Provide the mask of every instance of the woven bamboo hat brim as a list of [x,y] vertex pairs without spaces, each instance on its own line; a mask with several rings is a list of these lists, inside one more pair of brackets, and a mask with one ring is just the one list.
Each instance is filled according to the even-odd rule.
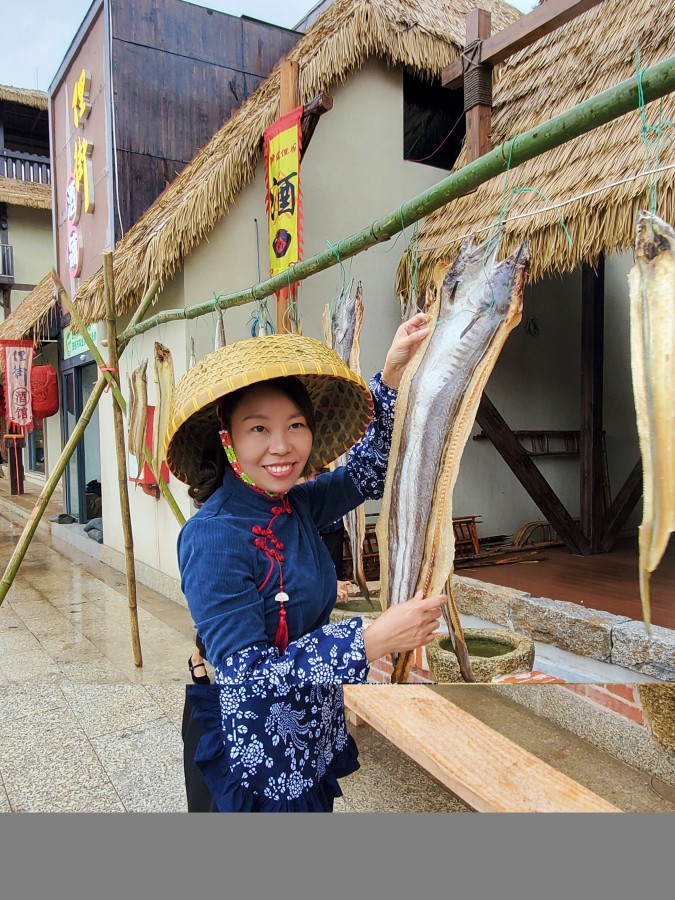
[[316,429],[309,465],[316,470],[330,463],[356,443],[363,436],[372,415],[373,401],[366,383],[343,362],[334,351],[318,340],[296,335],[273,335],[244,340],[224,347],[208,355],[186,372],[178,384],[173,396],[169,425],[166,436],[166,459],[170,470],[181,482],[192,483],[199,472],[202,460],[201,449],[219,426],[215,403],[222,397],[243,387],[280,377],[297,376],[307,388],[315,413]]

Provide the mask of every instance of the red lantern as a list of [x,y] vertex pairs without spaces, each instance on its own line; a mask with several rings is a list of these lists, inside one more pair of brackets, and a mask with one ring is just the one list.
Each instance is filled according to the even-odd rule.
[[30,379],[32,400],[32,408],[33,416],[37,419],[42,419],[56,414],[59,408],[58,379],[56,370],[50,365],[38,366],[32,366]]

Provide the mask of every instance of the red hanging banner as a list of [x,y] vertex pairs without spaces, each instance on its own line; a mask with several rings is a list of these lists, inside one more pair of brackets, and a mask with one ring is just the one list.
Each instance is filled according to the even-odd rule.
[[304,107],[300,106],[273,122],[264,132],[264,144],[266,187],[266,206],[268,218],[268,239],[271,276],[279,274],[301,259],[302,247],[302,224],[300,180],[301,122]]
[[33,343],[29,340],[1,340],[0,345],[2,352],[2,360],[4,375],[5,415],[8,424],[12,423],[27,432],[31,431],[33,427],[33,422],[30,380],[34,351]]

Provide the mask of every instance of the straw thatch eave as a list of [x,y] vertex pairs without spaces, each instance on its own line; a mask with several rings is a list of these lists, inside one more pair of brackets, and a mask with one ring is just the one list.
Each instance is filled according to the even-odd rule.
[[[200,243],[228,211],[239,192],[254,178],[265,128],[279,116],[280,75],[277,68],[215,135],[117,245],[113,262],[118,314],[134,309],[154,279],[164,286],[182,264],[184,257]],[[428,77],[439,76],[443,67],[457,58],[464,41],[466,15],[474,5],[473,0],[336,0],[304,34],[288,57],[300,63],[300,92],[302,104],[338,83],[373,57]],[[79,288],[74,300],[86,324],[98,320],[104,316],[103,281],[101,271]],[[521,16],[519,12],[499,0],[483,0],[483,5],[491,10],[495,29],[500,29]]]
[[4,85],[0,85],[0,101],[7,101],[20,104],[41,110],[47,110],[48,106],[48,94],[42,91],[27,89]]
[[[531,280],[571,271],[583,263],[595,264],[600,256],[633,247],[636,212],[649,204],[649,183],[647,177],[624,181],[649,168],[651,160],[640,137],[641,117],[638,110],[527,162],[510,173],[490,181],[469,196],[461,198],[430,215],[420,227],[417,281],[420,296],[432,279],[435,265],[455,258],[463,236],[472,233],[484,238],[506,201],[510,202],[507,217],[524,216],[505,224],[501,253],[506,255],[528,237],[532,254]],[[639,49],[642,68],[660,61],[673,53],[672,30],[667,24],[675,13],[675,0],[609,0],[514,56],[501,68],[494,92],[492,139],[494,147],[635,74],[635,50]],[[658,210],[666,219],[675,220],[675,170],[662,173],[658,179]],[[410,281],[409,262],[404,258],[399,265],[396,290],[406,297]],[[664,120],[675,121],[675,96],[665,97],[660,111]],[[664,143],[660,164],[675,163],[672,137]],[[659,121],[659,102],[647,107],[648,123]],[[563,204],[558,211],[537,212],[552,204]],[[570,246],[561,223],[561,214],[573,241]],[[536,189],[513,196],[513,187]],[[466,164],[463,151],[456,168]]]
[[42,209],[51,209],[51,189],[50,185],[23,181],[0,176],[0,201],[11,205]]
[[41,328],[57,300],[52,276],[47,274],[0,326],[0,340],[20,340],[28,337],[32,334],[38,336]]

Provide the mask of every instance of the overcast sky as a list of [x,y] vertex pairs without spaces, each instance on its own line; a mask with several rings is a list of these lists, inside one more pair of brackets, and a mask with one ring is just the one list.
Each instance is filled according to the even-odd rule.
[[[4,16],[2,50],[0,54],[0,84],[47,90],[78,28],[91,4],[91,0],[22,0],[11,3],[11,16]],[[196,0],[196,4],[235,15],[244,14],[286,27],[292,27],[316,4],[316,0],[217,0]],[[535,5],[535,0],[511,0],[512,4],[526,12]]]

